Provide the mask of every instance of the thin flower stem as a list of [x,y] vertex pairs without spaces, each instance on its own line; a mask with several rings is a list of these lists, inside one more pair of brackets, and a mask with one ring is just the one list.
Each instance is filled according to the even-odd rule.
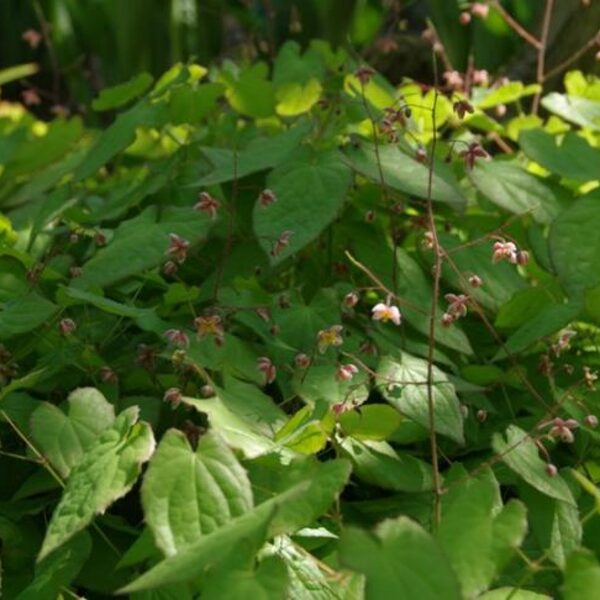
[[546,0],[545,8],[542,26],[540,45],[538,49],[538,54],[536,74],[536,78],[537,82],[540,86],[540,90],[535,95],[533,99],[532,110],[533,114],[537,114],[541,97],[543,83],[545,78],[544,74],[545,68],[545,60],[552,13],[554,6],[554,0]]
[[523,39],[537,50],[539,50],[541,46],[541,42],[512,17],[501,4],[499,0],[492,0],[491,3],[509,27],[510,27]]
[[[441,499],[442,491],[439,465],[435,417],[434,392],[434,376],[433,372],[434,364],[435,342],[437,315],[437,310],[440,292],[440,284],[442,261],[442,252],[437,234],[432,196],[433,188],[433,174],[437,141],[437,131],[435,117],[438,98],[438,92],[435,86],[434,92],[431,116],[432,122],[432,139],[428,169],[427,198],[427,212],[429,227],[432,237],[434,256],[434,273],[433,290],[430,314],[427,365],[427,394],[428,416],[434,495],[432,520],[433,530],[437,531],[441,522]],[[437,62],[435,52],[433,54],[434,83],[437,86],[438,82]]]

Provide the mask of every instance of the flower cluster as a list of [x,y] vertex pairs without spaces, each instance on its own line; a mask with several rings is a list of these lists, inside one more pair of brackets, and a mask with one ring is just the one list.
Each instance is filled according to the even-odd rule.
[[501,261],[506,260],[512,264],[525,265],[529,262],[529,252],[518,249],[518,248],[514,242],[501,239],[501,240],[495,242],[493,246],[492,262],[497,263]]
[[457,294],[447,293],[444,297],[448,303],[446,311],[442,317],[442,325],[447,327],[456,320],[467,315],[469,298],[467,295],[462,294],[456,295]]

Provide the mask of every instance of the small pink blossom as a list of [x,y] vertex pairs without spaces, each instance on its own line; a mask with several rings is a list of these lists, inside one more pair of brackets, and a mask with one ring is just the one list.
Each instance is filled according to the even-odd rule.
[[426,163],[427,159],[427,153],[425,149],[421,146],[419,146],[416,151],[415,155],[415,159],[420,163],[422,164]]
[[41,99],[37,91],[32,88],[28,88],[21,92],[21,96],[23,103],[27,106],[32,106],[41,104]]
[[261,207],[265,208],[274,203],[277,202],[277,197],[273,191],[269,189],[265,189],[259,193],[259,202]]
[[220,208],[221,204],[218,200],[213,197],[207,192],[204,191],[199,194],[199,201],[194,205],[194,210],[208,214],[213,221],[217,216],[218,209]]
[[443,76],[445,80],[448,87],[455,89],[462,89],[464,85],[464,80],[461,74],[458,71],[454,70],[452,71],[448,71],[444,72]]
[[360,82],[363,86],[367,85],[375,73],[375,72],[371,67],[367,66],[361,66],[355,70],[354,75]]
[[426,231],[423,236],[422,244],[425,249],[434,249],[435,239],[434,235],[432,231]]
[[557,417],[550,422],[541,426],[543,427],[551,424],[551,428],[547,434],[551,437],[557,438],[566,443],[572,443],[574,440],[573,430],[577,428],[579,425],[575,419],[568,419],[564,420]]
[[595,416],[597,415],[589,414],[584,418],[584,421],[585,425],[593,429],[597,428],[599,423],[599,419]]
[[476,2],[471,5],[471,13],[475,16],[484,19],[486,19],[489,13],[489,7],[487,4],[480,2]]
[[482,146],[477,142],[473,142],[468,145],[468,148],[460,153],[460,157],[463,159],[465,166],[468,170],[472,170],[474,166],[475,162],[477,158],[487,158],[488,154]]
[[290,239],[294,232],[289,230],[285,230],[287,231],[282,232],[276,242],[270,254],[274,257],[280,254],[285,248],[289,246]]
[[178,235],[174,233],[169,234],[170,243],[169,247],[165,253],[166,255],[171,256],[180,264],[185,262],[190,244],[189,242]]
[[344,306],[348,307],[349,308],[353,308],[359,301],[359,297],[357,293],[355,292],[350,292],[344,296]]
[[176,409],[182,401],[182,394],[179,388],[171,387],[165,391],[163,398],[164,401],[170,404],[172,409]]
[[492,262],[497,263],[505,259],[514,264],[516,264],[517,246],[513,242],[501,240],[494,243],[493,248]]
[[445,295],[445,298],[448,303],[447,313],[451,314],[455,319],[466,316],[468,308],[469,297],[463,294],[457,295],[450,293]]
[[359,369],[353,364],[349,363],[344,365],[340,365],[337,370],[335,375],[335,379],[339,382],[348,381],[352,380],[355,374],[359,373]]
[[197,332],[198,337],[201,338],[208,336],[213,336],[218,345],[224,341],[224,331],[221,318],[219,315],[207,315],[195,318],[193,322]]
[[341,402],[333,405],[332,404],[331,410],[336,414],[334,415],[339,415],[349,411],[353,409],[353,405],[349,404],[342,402]]
[[526,251],[518,250],[516,254],[516,264],[523,266],[527,265],[529,262],[529,253]]
[[189,348],[189,337],[184,331],[176,329],[170,329],[165,331],[164,335],[171,344],[180,348]]
[[372,309],[372,316],[373,320],[385,322],[389,320],[393,322],[396,326],[401,324],[401,314],[398,306],[381,303],[377,303]]
[[309,367],[311,363],[311,360],[309,356],[303,353],[298,353],[295,357],[294,361],[296,366],[297,367],[301,369],[305,369]]
[[477,288],[482,287],[483,283],[482,279],[478,276],[477,275],[473,275],[469,277],[469,283],[473,288]]
[[448,327],[454,322],[455,318],[451,313],[445,312],[442,316],[441,320],[442,326],[447,327]]
[[163,266],[163,273],[168,276],[173,276],[178,271],[178,267],[176,263],[173,261],[167,261]]
[[99,374],[101,381],[111,384],[116,384],[118,380],[117,374],[108,366],[104,366],[99,369]]
[[453,109],[454,111],[460,119],[464,119],[466,113],[474,114],[474,109],[470,102],[466,100],[457,100],[453,105]]
[[63,336],[67,336],[74,332],[77,327],[76,322],[69,318],[65,318],[60,321],[58,326],[60,332]]
[[460,24],[464,26],[469,24],[471,20],[471,14],[465,11],[460,14],[459,19]]
[[474,70],[473,75],[473,83],[476,85],[487,86],[489,83],[489,75],[488,70],[482,69],[480,70]]
[[270,384],[275,380],[276,376],[276,368],[268,357],[262,357],[257,358],[257,369],[263,373],[265,377],[265,384]]
[[39,45],[43,39],[43,35],[38,31],[34,29],[28,29],[24,31],[21,37],[32,49],[36,49]]
[[558,474],[558,470],[556,466],[552,463],[548,463],[546,466],[546,472],[549,477],[554,477]]

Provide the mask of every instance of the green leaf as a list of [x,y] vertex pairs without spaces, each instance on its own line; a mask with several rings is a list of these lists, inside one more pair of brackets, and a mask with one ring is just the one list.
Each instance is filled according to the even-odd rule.
[[161,562],[123,589],[122,593],[152,588],[173,583],[181,582],[196,578],[206,566],[215,564],[229,555],[243,540],[259,542],[284,533],[291,533],[310,523],[330,505],[340,492],[349,477],[349,464],[344,461],[330,461],[321,465],[311,478],[298,481],[292,487],[224,525],[217,530],[203,537],[197,542]]
[[257,600],[271,600],[288,598],[289,578],[285,563],[277,556],[270,556],[261,561],[256,569],[238,569],[224,568],[217,574],[211,571],[202,592],[202,598],[209,600],[221,600],[225,597],[229,600],[246,600],[250,598]]
[[368,404],[359,409],[342,413],[338,418],[341,428],[345,435],[350,436],[357,440],[365,440],[382,441],[388,439],[392,434],[400,425],[403,419],[399,412],[390,406],[383,404]]
[[[374,145],[363,142],[358,148],[352,147],[346,148],[344,154],[347,164],[354,170],[377,184],[381,183],[380,166],[385,185],[404,193],[426,199],[428,195],[428,182],[429,172],[428,167],[402,152],[394,145],[379,146],[377,155]],[[465,199],[451,170],[443,162],[438,162],[435,166],[432,183],[432,200],[448,203],[458,208],[462,207],[465,203]]]
[[480,109],[492,108],[499,105],[512,103],[518,101],[523,97],[535,94],[541,90],[541,86],[534,84],[525,86],[521,81],[512,81],[504,85],[488,90],[483,97],[475,102],[475,106]]
[[[314,152],[307,150],[294,155],[294,160],[283,164],[272,172],[267,179],[267,185],[276,195],[278,201],[264,208],[258,201],[254,210],[254,230],[263,249],[271,255],[271,262],[277,263],[294,254],[316,238],[341,212],[351,180],[351,172],[344,165],[336,151],[322,152]],[[272,253],[281,234],[286,231],[292,232],[288,245],[276,253]]]
[[564,587],[564,600],[596,600],[600,586],[600,565],[592,552],[584,548],[573,551],[569,557],[566,565]]
[[569,295],[575,297],[581,296],[586,289],[591,289],[600,283],[600,272],[598,268],[598,258],[600,254],[600,238],[597,234],[600,227],[600,196],[592,195],[583,198],[575,202],[556,219],[550,230],[549,241],[550,255],[561,283]]
[[25,78],[35,74],[39,71],[39,67],[37,63],[26,63],[24,64],[16,65],[0,70],[0,86],[1,86],[12,81]]
[[491,590],[478,597],[478,600],[552,600],[552,597],[544,594],[518,588],[508,587],[502,587]]
[[532,287],[517,291],[509,300],[501,305],[495,320],[495,327],[502,329],[509,329],[523,326],[533,319],[541,312],[553,304],[552,296],[547,290],[536,287]]
[[233,454],[216,433],[210,432],[201,437],[195,453],[181,431],[170,429],[163,437],[150,463],[143,482],[141,496],[146,523],[153,532],[157,545],[168,556],[172,555],[250,509],[253,504],[251,488],[245,472]]
[[469,173],[471,180],[479,192],[495,204],[508,211],[519,215],[524,214],[531,214],[536,221],[542,223],[549,223],[559,214],[561,207],[553,191],[539,179],[524,170],[516,164],[496,160],[494,161],[478,161],[473,169]]
[[148,127],[155,127],[161,125],[165,120],[166,114],[165,105],[160,103],[151,103],[147,101],[142,101],[126,112],[120,114],[114,123],[100,134],[75,172],[74,180],[79,181],[95,174],[97,170],[108,162],[118,153],[134,142],[136,129],[141,126]]
[[61,591],[73,581],[88,558],[91,550],[91,539],[87,533],[82,532],[64,545],[54,551],[36,566],[34,579],[16,598],[16,600],[56,600],[60,595]]
[[504,347],[499,350],[494,358],[496,360],[506,357],[507,353],[518,353],[528,348],[532,343],[539,342],[544,339],[544,337],[552,335],[572,322],[581,313],[581,305],[570,303],[568,304],[553,304],[543,309],[524,324],[508,338]]
[[243,149],[233,150],[203,146],[201,151],[212,168],[192,185],[193,187],[210,186],[242,178],[253,173],[272,168],[285,160],[291,153],[295,152],[310,128],[308,122],[303,122],[279,134],[269,137],[256,136]]
[[151,207],[135,218],[121,223],[115,232],[114,237],[106,247],[102,248],[84,265],[82,274],[76,281],[76,287],[88,288],[93,286],[104,288],[127,277],[139,274],[169,260],[165,253],[169,247],[169,234],[174,233],[193,244],[204,238],[212,224],[209,217],[194,210],[190,207],[168,207],[159,216],[156,207]]
[[41,325],[49,322],[59,309],[59,307],[34,292],[23,297],[15,299],[5,303],[0,313],[0,339],[6,340],[14,336],[30,332]]
[[199,86],[195,89],[187,85],[177,87],[171,91],[169,99],[169,107],[171,122],[175,124],[194,124],[200,122],[216,108],[218,99],[222,94],[224,90],[223,86],[219,83],[211,82]]
[[397,452],[387,442],[360,441],[345,437],[340,444],[341,451],[353,461],[355,475],[361,480],[367,483],[387,490],[411,492],[419,492],[431,490],[433,485],[431,466],[410,454]]
[[97,111],[103,111],[120,107],[144,93],[149,89],[153,82],[153,78],[148,72],[142,72],[124,83],[108,88],[102,89],[97,98],[92,101],[92,108]]
[[262,432],[258,425],[244,418],[228,408],[221,398],[217,397],[205,399],[199,399],[184,397],[183,402],[208,416],[210,425],[222,436],[228,445],[241,451],[246,457],[250,458],[273,451],[277,446],[273,440]]
[[66,414],[56,406],[47,402],[41,403],[31,416],[31,435],[38,448],[62,477],[67,478],[74,467],[79,463],[86,452],[102,432],[113,424],[115,416],[113,407],[96,388],[78,388],[67,397],[68,408]]
[[272,83],[266,79],[268,69],[264,63],[258,63],[242,72],[236,79],[230,78],[224,78],[227,86],[226,97],[233,108],[242,114],[256,118],[265,118],[274,114],[275,104],[275,97]]
[[582,537],[582,528],[578,509],[576,505],[549,497],[528,486],[519,486],[520,495],[528,507],[529,520],[533,533],[538,541],[540,546],[550,559],[563,570],[564,570],[568,555],[580,545]]
[[[426,360],[414,357],[406,353],[402,353],[400,359],[388,356],[381,358],[377,372],[377,379],[384,397],[403,414],[429,429],[428,393],[427,388],[427,375],[428,369]],[[434,365],[433,370],[433,381],[432,392],[436,432],[449,437],[460,444],[464,443],[463,432],[463,422],[458,399],[454,387],[449,381],[447,375]]]
[[40,561],[56,548],[62,545],[91,522],[95,515],[104,512],[109,505],[126,494],[134,484],[138,477],[141,469],[141,464],[149,459],[154,449],[155,441],[150,427],[143,422],[137,423],[138,407],[131,407],[120,414],[111,427],[103,432],[85,454],[77,466],[72,470],[61,499],[50,520],[38,559]]
[[555,499],[575,505],[575,501],[568,486],[559,474],[553,478],[546,473],[546,464],[539,456],[536,444],[526,432],[514,425],[509,425],[505,437],[497,433],[493,436],[492,443],[493,451],[501,456],[506,465],[530,485],[543,494]]
[[528,158],[536,162],[553,173],[569,179],[581,181],[593,181],[599,178],[597,165],[600,164],[600,150],[590,145],[585,138],[573,132],[568,132],[560,137],[547,133],[543,128],[523,131],[519,137],[519,145]]
[[543,98],[541,104],[547,110],[565,119],[582,127],[588,128],[594,131],[600,131],[600,101],[553,92]]
[[[453,467],[446,481],[449,491],[443,498],[443,511],[438,537],[459,579],[464,596],[470,598],[476,596],[487,589],[515,548],[519,546],[525,534],[527,525],[524,506],[516,500],[505,506],[498,512],[497,507],[500,495],[499,487],[492,472],[488,469],[476,477],[468,477],[466,471],[461,467]],[[460,484],[453,485],[454,480],[465,478]]]
[[285,117],[293,117],[308,112],[318,101],[322,92],[322,87],[318,79],[313,78],[304,84],[294,83],[287,83],[278,87],[276,91],[276,111],[278,115]]
[[344,565],[366,576],[366,600],[379,600],[385,598],[413,598],[421,600],[458,600],[461,596],[457,579],[441,549],[430,535],[417,524],[406,517],[401,517],[394,520],[387,520],[380,524],[372,534],[350,527],[346,529],[342,535],[339,548],[340,558]]

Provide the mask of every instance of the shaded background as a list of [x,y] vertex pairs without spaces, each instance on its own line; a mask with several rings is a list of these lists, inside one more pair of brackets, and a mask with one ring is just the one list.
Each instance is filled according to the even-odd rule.
[[[25,87],[33,89],[50,104],[65,106],[74,111],[89,102],[102,88],[127,80],[141,71],[159,75],[175,62],[192,60],[204,64],[230,57],[239,60],[269,59],[285,40],[294,39],[303,44],[313,38],[326,39],[334,45],[349,45],[395,83],[405,76],[430,83],[430,44],[421,36],[429,20],[433,23],[454,69],[465,71],[470,59],[476,68],[517,79],[534,80],[536,54],[492,11],[487,20],[475,19],[466,27],[459,23],[459,13],[470,5],[465,0],[1,0],[0,5],[0,68],[31,62],[40,63],[40,73],[2,88],[3,97],[18,98]],[[547,59],[547,69],[565,60],[600,28],[600,0],[556,0]],[[503,5],[527,29],[538,35],[545,0],[503,0]],[[595,50],[590,50],[574,66],[589,72],[598,72],[600,63],[594,59]],[[27,29],[47,32],[50,45],[43,40],[34,48],[21,38]],[[549,83],[550,88],[561,83],[559,77]]]

